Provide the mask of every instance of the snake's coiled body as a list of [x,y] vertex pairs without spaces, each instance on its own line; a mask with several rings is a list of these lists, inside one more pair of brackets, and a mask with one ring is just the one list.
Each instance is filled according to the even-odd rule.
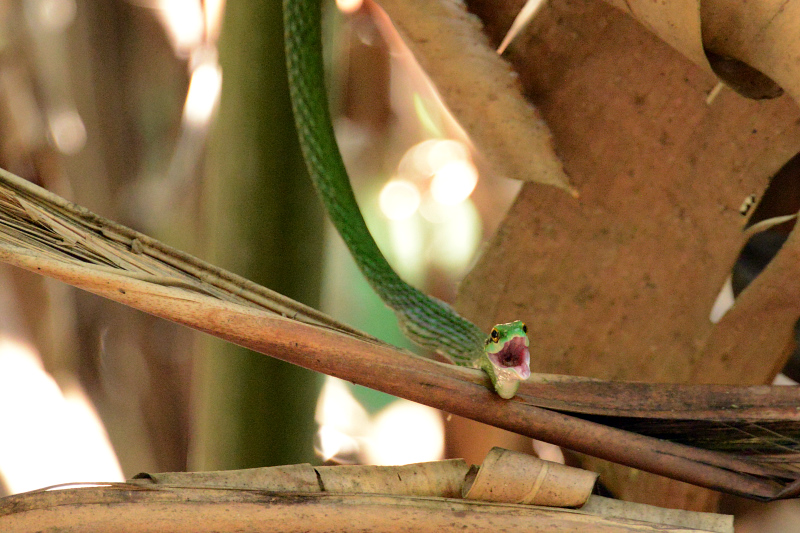
[[310,175],[333,223],[339,232],[364,275],[386,305],[395,311],[404,333],[415,343],[444,355],[457,364],[464,366],[478,366],[487,336],[477,326],[460,316],[447,304],[424,294],[406,283],[391,268],[372,237],[364,221],[352,190],[347,172],[335,140],[326,93],[321,40],[321,0],[284,0],[284,21],[287,64],[292,103],[299,137]]

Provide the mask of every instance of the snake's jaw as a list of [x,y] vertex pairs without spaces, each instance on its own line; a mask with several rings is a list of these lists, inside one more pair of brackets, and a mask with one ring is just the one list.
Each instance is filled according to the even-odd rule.
[[515,374],[519,380],[527,380],[530,376],[530,354],[527,337],[521,336],[515,336],[503,344],[499,351],[492,353],[487,351],[487,357],[496,370],[508,372]]
[[[510,338],[500,345],[490,343],[487,347],[481,362],[481,367],[487,372],[498,395],[506,399],[512,398],[517,392],[520,382],[526,380],[530,377],[530,354],[527,336],[519,335]],[[490,352],[489,347],[493,348]]]

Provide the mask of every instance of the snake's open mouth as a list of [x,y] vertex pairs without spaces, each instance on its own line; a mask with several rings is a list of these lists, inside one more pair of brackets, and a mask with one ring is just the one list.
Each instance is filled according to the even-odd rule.
[[488,354],[489,358],[496,367],[502,368],[514,371],[522,380],[527,379],[530,375],[530,353],[524,337],[514,337],[510,341],[506,342],[498,352]]

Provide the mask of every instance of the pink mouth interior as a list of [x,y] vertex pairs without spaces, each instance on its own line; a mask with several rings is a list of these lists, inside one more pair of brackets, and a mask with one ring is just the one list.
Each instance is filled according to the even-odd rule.
[[523,337],[514,337],[511,341],[507,342],[499,352],[490,355],[498,366],[515,370],[524,380],[530,375],[530,355],[528,347],[525,344]]

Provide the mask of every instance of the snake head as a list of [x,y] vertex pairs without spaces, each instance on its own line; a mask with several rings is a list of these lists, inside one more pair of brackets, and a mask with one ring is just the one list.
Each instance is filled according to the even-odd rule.
[[526,380],[530,377],[530,356],[526,325],[521,320],[509,323],[496,325],[492,330],[486,344],[480,365],[488,374],[497,393],[502,397],[507,399],[513,397],[516,393],[520,382]]

